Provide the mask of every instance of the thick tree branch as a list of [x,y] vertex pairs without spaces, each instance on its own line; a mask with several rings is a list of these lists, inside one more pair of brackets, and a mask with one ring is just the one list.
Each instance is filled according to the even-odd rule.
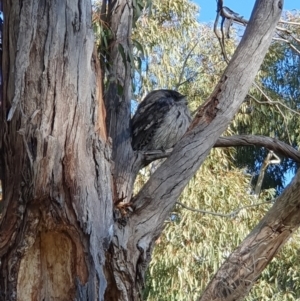
[[152,247],[152,240],[161,233],[164,221],[184,188],[203,162],[211,149],[227,127],[242,103],[254,79],[271,42],[277,23],[281,14],[283,2],[279,0],[257,0],[251,18],[244,35],[221,79],[209,99],[198,111],[188,131],[175,147],[171,155],[155,172],[133,200],[134,211],[129,221],[131,232],[126,234],[133,236],[130,245],[137,246],[142,254],[146,254]]
[[278,155],[281,155],[285,157],[290,158],[297,162],[300,162],[300,152],[295,149],[291,146],[275,138],[263,136],[243,135],[238,135],[240,136],[221,137],[218,139],[214,146],[215,147],[250,146],[250,145],[257,146],[261,146],[273,151]]
[[131,36],[133,15],[133,6],[132,1],[117,0],[108,2],[106,19],[110,26],[111,31],[114,33],[109,45],[110,52],[107,58],[109,67],[107,77],[108,81],[105,93],[105,104],[107,113],[106,122],[108,135],[112,141],[112,159],[114,163],[114,167],[112,171],[114,182],[114,197],[115,201],[122,198],[126,200],[130,199],[135,176],[133,171],[135,163],[135,160],[131,145],[131,136],[130,119],[131,113],[130,109],[131,99],[131,66],[133,62],[130,62],[130,55],[132,48]]
[[[277,154],[292,159],[296,162],[300,162],[300,152],[295,149],[291,146],[275,138],[265,136],[251,135],[235,135],[237,136],[219,137],[213,147],[227,147],[250,146],[261,146],[273,151]],[[145,152],[143,155],[144,159],[143,160],[143,166],[147,165],[153,161],[156,160],[169,157],[172,150],[162,151]]]

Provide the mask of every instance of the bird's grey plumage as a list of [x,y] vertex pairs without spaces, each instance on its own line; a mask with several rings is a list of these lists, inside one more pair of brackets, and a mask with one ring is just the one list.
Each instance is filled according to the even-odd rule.
[[166,150],[172,148],[184,134],[190,124],[191,120],[190,112],[187,106],[187,102],[185,96],[176,91],[170,90],[156,90],[149,93],[139,105],[135,114],[132,119],[132,145],[134,150]]

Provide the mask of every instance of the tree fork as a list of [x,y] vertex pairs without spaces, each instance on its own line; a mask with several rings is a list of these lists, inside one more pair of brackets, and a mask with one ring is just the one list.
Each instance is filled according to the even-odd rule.
[[[106,127],[104,123],[105,111],[101,97],[101,73],[93,51],[94,43],[91,28],[91,7],[89,1],[46,1],[26,0],[19,2],[6,0],[4,10],[5,17],[4,47],[4,97],[1,112],[1,150],[4,155],[5,167],[4,200],[2,205],[0,247],[1,262],[0,287],[4,300],[49,300],[56,298],[60,300],[139,300],[145,272],[150,259],[155,239],[160,235],[165,220],[187,182],[197,170],[238,109],[246,94],[267,50],[281,12],[283,2],[279,0],[257,0],[253,14],[244,36],[233,58],[209,101],[198,113],[189,131],[175,147],[171,155],[150,179],[135,198],[131,199],[133,182],[141,159],[131,149],[130,120],[131,81],[130,65],[126,56],[131,50],[130,38],[132,23],[133,8],[132,1],[124,0],[108,1],[108,20],[114,35],[110,45],[110,72],[107,76],[108,84],[105,94],[105,104],[107,111]],[[132,203],[133,211],[122,220],[113,218],[113,201],[123,200]],[[110,144],[106,140],[107,135],[112,138],[112,156]],[[245,293],[237,290],[239,299]],[[122,51],[127,59],[123,60]]]
[[260,66],[269,46],[282,11],[283,1],[279,0],[257,0],[249,23],[242,39],[222,77],[209,99],[198,111],[188,131],[178,143],[168,158],[155,172],[133,200],[134,211],[131,220],[131,227],[137,230],[132,240],[145,251],[150,249],[154,239],[162,230],[164,222],[183,189],[205,159],[208,153],[234,116],[244,99]]
[[[253,15],[240,44],[219,83],[205,105],[201,106],[188,132],[175,147],[168,159],[161,165],[132,201],[133,205],[133,211],[130,215],[125,225],[115,226],[115,237],[113,244],[115,260],[111,260],[117,286],[120,292],[119,299],[124,300],[139,300],[139,290],[142,286],[143,278],[152,250],[155,239],[159,236],[163,228],[163,224],[183,189],[189,180],[198,169],[219,137],[225,129],[244,99],[267,51],[273,35],[282,10],[282,1],[258,0],[253,11]],[[135,278],[134,287],[129,283],[133,283]],[[139,277],[134,278],[135,274]]]

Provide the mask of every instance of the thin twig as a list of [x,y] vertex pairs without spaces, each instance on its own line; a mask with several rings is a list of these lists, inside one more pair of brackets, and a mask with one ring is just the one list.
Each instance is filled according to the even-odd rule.
[[179,86],[183,84],[184,83],[181,83],[183,76],[184,72],[187,62],[193,51],[198,44],[197,41],[194,46],[191,49],[186,57],[184,61],[180,75],[178,81],[178,85],[177,83],[176,88],[177,90]]
[[[300,50],[299,50],[289,41],[283,38],[273,38],[273,40],[280,41],[287,43],[289,46],[290,47],[296,52],[299,54],[300,54]],[[298,39],[294,39],[298,42],[299,42]]]
[[275,101],[270,98],[262,89],[263,88],[260,88],[258,84],[254,82],[253,84],[262,94],[267,100],[267,102],[262,102],[258,100],[254,97],[250,95],[248,95],[256,101],[263,104],[270,103],[268,104],[274,105],[278,104],[282,106],[288,110],[300,116],[300,113],[291,108],[279,101]]
[[288,128],[288,123],[287,125],[286,117],[279,107],[277,103],[275,106],[282,116],[285,126],[289,141],[290,144],[292,144]]
[[268,201],[245,206],[238,208],[231,212],[227,214],[222,213],[214,212],[198,209],[193,208],[186,205],[178,201],[175,203],[177,204],[188,210],[204,214],[208,214],[221,217],[227,217],[232,218],[236,216],[241,210],[249,208],[258,206],[272,203],[273,199],[272,201]]
[[299,113],[291,109],[285,105],[278,101],[273,101],[259,86],[259,85],[254,82],[253,84],[263,95],[267,100],[267,102],[263,102],[259,101],[254,97],[253,98],[250,94],[250,98],[251,97],[256,101],[257,101],[262,104],[268,104],[275,105],[275,106],[281,115],[283,119],[288,136],[289,142],[291,144],[292,144],[291,142],[290,135],[288,130],[288,126],[286,121],[286,117],[282,111],[279,107],[278,104],[282,105],[284,107],[289,110],[294,111],[294,113],[298,114],[300,115]]
[[[287,120],[286,122],[286,117],[282,111],[279,107],[278,104],[282,105],[284,107],[289,110],[294,111],[280,102],[278,101],[274,101],[269,98],[259,86],[255,83],[254,83],[261,93],[267,98],[267,102],[259,102],[263,104],[267,103],[275,106],[281,115],[283,119],[285,126],[289,141],[290,145],[291,143],[292,145],[290,135],[288,129]],[[295,111],[294,113],[298,114],[300,115],[299,113]],[[256,100],[255,98],[252,99]]]
[[296,22],[287,21],[281,20],[277,23],[280,23],[292,25],[300,26],[300,23]]
[[200,72],[195,72],[195,74],[194,74],[184,81],[179,84],[177,84],[176,89],[180,88],[179,87],[187,82],[188,82],[195,78],[199,73]]
[[[216,18],[214,24],[214,32],[219,42],[221,48],[222,54],[222,55],[224,59],[227,64],[229,63],[229,59],[228,58],[225,50],[225,46],[223,43],[223,33],[222,36],[219,35],[217,27],[218,25],[218,21],[221,14],[221,11],[223,7],[223,0],[218,0],[217,5],[217,13]],[[224,20],[223,21],[224,23]]]

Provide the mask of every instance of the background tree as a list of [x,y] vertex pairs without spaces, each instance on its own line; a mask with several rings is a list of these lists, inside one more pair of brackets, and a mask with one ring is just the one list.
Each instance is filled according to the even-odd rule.
[[[283,6],[283,1],[258,0],[245,34],[232,59],[211,95],[199,109],[188,132],[176,146],[170,156],[132,199],[133,183],[139,170],[145,161],[144,153],[134,153],[131,147],[130,114],[132,70],[133,63],[131,33],[143,2],[123,0],[102,2],[101,19],[110,33],[105,54],[99,65],[94,43],[90,1],[42,2],[34,0],[26,0],[21,2],[4,1],[3,70],[3,105],[1,109],[1,150],[4,160],[4,199],[2,203],[0,251],[1,261],[0,283],[3,300],[140,300],[146,270],[155,241],[161,233],[164,224],[181,192],[198,169],[219,137],[225,130],[244,99],[267,51]],[[260,223],[223,265],[202,295],[202,299],[239,299],[246,295],[263,269],[280,247],[299,225],[298,201],[299,181],[297,176],[291,187],[284,192]]]

